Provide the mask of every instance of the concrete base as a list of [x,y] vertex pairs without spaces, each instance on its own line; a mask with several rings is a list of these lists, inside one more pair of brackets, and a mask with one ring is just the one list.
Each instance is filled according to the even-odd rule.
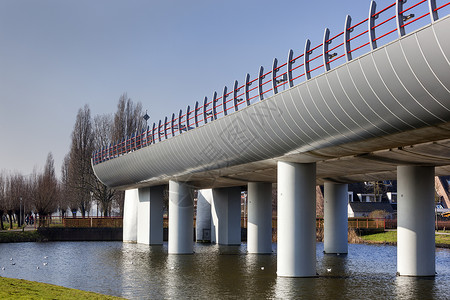
[[191,189],[187,184],[173,181],[169,181],[169,226],[168,249],[168,254],[193,254],[193,193]]
[[329,182],[325,182],[324,187],[324,253],[337,253],[344,254],[348,253],[348,184],[337,184]]
[[278,168],[277,172],[278,180],[278,219],[277,238],[277,275],[285,277],[317,277],[316,270],[316,200],[315,202],[316,192],[315,186],[316,178],[316,167],[315,163],[307,164],[302,164],[287,162],[278,162]]
[[247,247],[248,253],[265,254],[272,253],[272,183],[254,182],[248,182],[248,213],[247,236]]
[[196,241],[209,242],[211,241],[211,213],[212,193],[212,189],[204,189],[198,191],[197,205],[196,224]]
[[139,199],[138,189],[131,189],[125,191],[124,207],[123,226],[123,242],[136,243],[137,241],[137,217],[138,219],[137,211]]
[[233,187],[229,188],[219,188],[211,190],[213,198],[211,207],[212,211],[212,222],[211,241],[223,245],[240,245],[241,241],[241,191],[240,187]]
[[143,188],[139,189],[138,215],[137,236],[137,243],[153,245],[163,244],[163,198],[164,186],[157,186],[153,187]]
[[434,202],[434,167],[399,166],[397,169],[397,223],[397,265],[398,275],[405,276],[435,276],[435,236],[434,219],[435,215]]

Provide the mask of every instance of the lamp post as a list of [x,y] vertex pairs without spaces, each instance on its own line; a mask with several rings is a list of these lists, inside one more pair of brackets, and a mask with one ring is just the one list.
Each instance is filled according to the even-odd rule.
[[20,211],[18,221],[18,227],[20,227],[23,223],[22,207],[22,197],[19,197],[20,202],[19,207]]

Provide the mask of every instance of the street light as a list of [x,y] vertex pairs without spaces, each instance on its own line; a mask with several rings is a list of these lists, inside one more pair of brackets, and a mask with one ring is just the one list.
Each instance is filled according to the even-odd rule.
[[143,117],[143,118],[146,122],[146,126],[147,124],[147,122],[150,118],[148,114],[147,113],[147,109],[146,112],[144,116]]
[[20,208],[20,212],[18,222],[18,226],[19,228],[21,224],[23,224],[22,208],[22,197],[19,197],[20,201],[19,208]]

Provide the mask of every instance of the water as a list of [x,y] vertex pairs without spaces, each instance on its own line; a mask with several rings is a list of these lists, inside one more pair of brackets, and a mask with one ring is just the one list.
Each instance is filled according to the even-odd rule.
[[[435,278],[420,278],[396,277],[396,246],[384,246],[349,244],[349,254],[340,256],[323,254],[323,243],[317,243],[317,271],[321,276],[317,278],[280,278],[276,276],[276,255],[258,255],[246,254],[246,243],[239,246],[226,246],[195,244],[195,255],[167,255],[167,244],[160,246],[148,246],[136,244],[124,244],[120,242],[50,242],[46,243],[32,243],[0,244],[0,276],[26,279],[128,298],[153,299],[331,299],[450,299],[450,249],[436,249],[436,270],[438,274]],[[276,253],[276,243],[272,246]]]

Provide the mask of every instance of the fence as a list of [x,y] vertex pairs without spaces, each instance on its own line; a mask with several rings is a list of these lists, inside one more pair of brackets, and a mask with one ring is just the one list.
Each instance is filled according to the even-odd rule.
[[88,217],[86,218],[63,218],[63,223],[64,227],[79,228],[84,227],[84,228],[88,227],[99,228],[114,228],[123,227],[123,217]]
[[91,227],[96,228],[105,227],[114,228],[123,226],[123,217],[74,217],[52,216],[36,216],[33,220],[33,224],[35,228],[40,227],[68,227],[72,228]]

